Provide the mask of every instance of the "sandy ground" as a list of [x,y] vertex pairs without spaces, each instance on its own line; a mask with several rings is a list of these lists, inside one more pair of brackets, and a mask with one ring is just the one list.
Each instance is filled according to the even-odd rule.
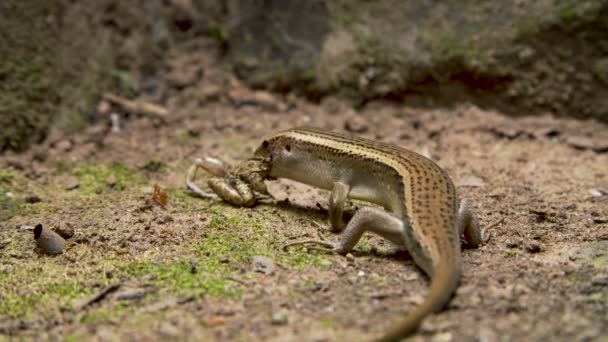
[[[12,336],[47,339],[128,340],[176,339],[185,340],[255,340],[286,341],[365,340],[378,336],[423,300],[429,279],[416,267],[407,253],[397,251],[382,239],[367,235],[350,256],[330,255],[298,248],[283,253],[281,244],[319,233],[315,222],[327,222],[327,193],[285,180],[269,184],[278,201],[249,208],[234,208],[219,201],[194,198],[184,187],[185,172],[196,156],[215,156],[233,164],[250,156],[264,134],[304,124],[349,133],[402,146],[431,157],[451,174],[461,197],[469,200],[478,213],[487,241],[479,249],[464,249],[464,271],[460,287],[445,310],[425,320],[413,340],[454,341],[565,340],[608,340],[608,127],[602,123],[557,119],[548,116],[511,118],[469,105],[448,109],[414,109],[387,102],[371,102],[358,111],[331,97],[316,105],[290,96],[284,98],[244,88],[213,63],[213,58],[193,48],[175,54],[155,87],[138,99],[164,103],[170,114],[164,119],[100,107],[97,112],[98,121],[70,138],[57,133],[25,154],[0,156],[0,340]],[[63,255],[49,256],[38,253],[31,232],[14,227],[40,223],[49,228],[75,230]],[[152,194],[155,183],[168,195],[167,205]],[[118,124],[112,130],[109,117],[114,110],[119,114]],[[324,232],[326,239],[339,238]],[[201,185],[208,176],[200,174]]]

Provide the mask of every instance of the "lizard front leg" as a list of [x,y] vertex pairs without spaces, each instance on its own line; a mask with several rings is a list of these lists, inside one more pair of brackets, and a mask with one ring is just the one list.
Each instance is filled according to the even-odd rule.
[[399,219],[382,209],[373,207],[364,207],[357,211],[344,230],[341,239],[337,242],[330,242],[318,240],[308,240],[296,242],[284,245],[283,249],[292,246],[314,244],[322,246],[324,248],[318,247],[307,246],[308,248],[342,254],[351,251],[360,239],[364,232],[369,231],[379,235],[401,248],[405,248],[405,238],[404,231],[407,223]]
[[339,232],[343,230],[345,225],[343,219],[344,206],[350,191],[350,186],[344,183],[340,182],[335,182],[329,200],[329,213],[330,231],[335,232]]

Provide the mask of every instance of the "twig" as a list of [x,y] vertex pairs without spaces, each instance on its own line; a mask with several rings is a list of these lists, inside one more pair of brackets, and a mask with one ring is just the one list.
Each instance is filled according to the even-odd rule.
[[110,293],[115,291],[122,285],[119,283],[109,285],[97,293],[87,298],[82,299],[75,302],[73,306],[74,310],[79,311],[87,306],[100,301],[104,298]]
[[306,237],[310,237],[310,233],[307,232],[305,233],[298,234],[286,236],[287,239],[290,240],[298,238]]
[[106,100],[122,107],[128,111],[151,116],[159,117],[165,119],[168,115],[168,110],[161,106],[148,102],[140,100],[133,101],[119,96],[111,93],[107,93],[102,96]]
[[254,284],[253,282],[249,281],[247,281],[230,276],[225,276],[224,279],[233,281],[240,284],[247,286],[250,286]]

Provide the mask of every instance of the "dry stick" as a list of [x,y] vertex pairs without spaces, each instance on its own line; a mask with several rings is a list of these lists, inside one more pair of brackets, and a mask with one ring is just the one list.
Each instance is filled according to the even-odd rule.
[[106,100],[122,107],[128,111],[137,113],[147,115],[158,117],[165,119],[169,114],[167,109],[163,107],[149,102],[138,100],[134,101],[109,93],[105,93],[102,97]]
[[100,301],[110,293],[118,289],[122,285],[119,283],[114,283],[116,284],[111,284],[107,286],[97,293],[89,297],[74,302],[73,307],[74,311],[79,311],[88,306],[92,304]]

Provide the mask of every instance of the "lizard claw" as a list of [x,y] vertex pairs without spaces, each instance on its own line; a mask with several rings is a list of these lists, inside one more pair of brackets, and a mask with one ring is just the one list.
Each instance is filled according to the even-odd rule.
[[[286,251],[289,247],[293,246],[302,245],[309,249],[316,250],[324,252],[337,253],[337,244],[330,242],[318,240],[304,240],[283,245],[283,250]],[[322,247],[318,247],[310,246],[310,244],[314,244],[324,246]]]

